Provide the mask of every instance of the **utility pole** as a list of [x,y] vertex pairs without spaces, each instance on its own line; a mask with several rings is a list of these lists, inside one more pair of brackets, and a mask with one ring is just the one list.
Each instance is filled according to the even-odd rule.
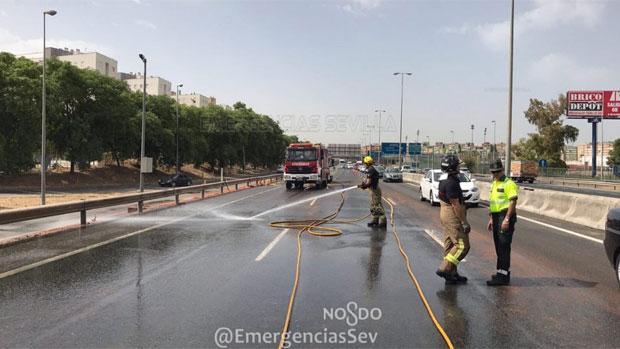
[[142,61],[144,66],[143,79],[143,98],[142,109],[141,132],[141,146],[140,169],[140,181],[139,188],[140,192],[144,192],[144,174],[143,170],[145,153],[145,125],[146,103],[146,83],[147,63],[147,59],[143,54],[139,54],[139,57]]
[[404,89],[404,76],[406,75],[410,76],[413,74],[410,72],[397,72],[392,75],[398,76],[396,75],[401,75],[401,100],[400,117],[399,138],[399,168],[402,168],[402,127],[403,111]]
[[511,11],[510,34],[510,41],[509,64],[509,80],[508,103],[508,118],[507,135],[506,154],[505,169],[508,176],[510,176],[511,166],[511,148],[512,126],[512,119],[513,97],[513,63],[514,41],[514,23],[515,1],[513,0],[511,2]]
[[381,119],[382,113],[386,112],[387,111],[380,109],[378,109],[374,111],[379,113],[378,133],[379,152],[378,161],[379,164],[381,164],[381,157],[382,153],[381,146],[381,127],[382,117]]
[[486,142],[487,129],[485,126],[483,133],[483,143],[487,143]]
[[470,126],[471,130],[471,145],[473,149],[474,147],[474,126],[473,124]]
[[493,161],[495,161],[496,147],[496,121],[494,120],[492,120],[493,130]]
[[46,171],[47,169],[46,152],[46,84],[45,80],[46,74],[46,15],[54,16],[58,13],[54,10],[51,10],[43,12],[43,49],[42,72],[42,118],[41,141],[41,181],[40,185],[41,187],[40,192],[41,205],[46,205]]

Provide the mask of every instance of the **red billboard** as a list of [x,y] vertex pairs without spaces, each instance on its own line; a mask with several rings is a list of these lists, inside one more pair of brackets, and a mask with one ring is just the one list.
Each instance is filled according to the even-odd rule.
[[620,91],[567,91],[567,110],[566,114],[568,118],[574,119],[603,118],[615,119],[620,118]]
[[603,112],[605,118],[620,118],[620,91],[604,91],[604,108]]

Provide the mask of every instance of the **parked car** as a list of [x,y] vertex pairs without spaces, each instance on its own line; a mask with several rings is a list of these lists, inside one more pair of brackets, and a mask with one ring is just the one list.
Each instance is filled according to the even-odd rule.
[[386,182],[402,182],[403,180],[401,171],[397,168],[387,168],[383,176],[383,181]]
[[471,178],[472,176],[471,171],[466,167],[460,167],[460,171],[466,174],[467,176]]
[[403,165],[401,169],[401,172],[404,173],[414,173],[414,168],[413,170],[412,166],[408,165]]
[[163,187],[171,187],[184,186],[188,186],[192,185],[192,178],[182,173],[179,173],[164,179],[160,179],[159,181],[159,185]]
[[614,208],[609,210],[606,223],[604,244],[607,255],[608,258],[615,270],[615,276],[619,286],[620,286],[620,208]]
[[284,171],[284,167],[283,165],[279,165],[277,168],[276,172],[279,173],[283,173]]
[[385,167],[381,166],[382,165],[379,165],[375,166],[375,168],[379,174],[379,178],[383,178],[385,170]]
[[367,169],[366,165],[359,165],[358,168],[359,171],[364,173],[368,170]]
[[[420,183],[420,200],[423,201],[428,200],[431,205],[438,205],[439,203],[438,192],[439,182],[445,174],[440,170],[429,170]],[[463,192],[463,196],[466,204],[471,206],[478,207],[480,200],[480,193],[479,189],[475,184],[475,180],[471,180],[468,175],[461,171],[459,174],[460,185]]]

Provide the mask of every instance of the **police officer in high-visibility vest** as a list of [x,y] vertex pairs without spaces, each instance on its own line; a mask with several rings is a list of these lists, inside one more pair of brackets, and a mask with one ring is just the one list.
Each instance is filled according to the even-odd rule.
[[508,285],[510,282],[510,263],[511,245],[516,222],[517,220],[516,207],[518,196],[518,188],[517,184],[505,175],[502,161],[498,159],[490,165],[490,171],[493,176],[489,197],[489,218],[487,229],[493,232],[493,236],[497,258],[496,273],[491,279],[487,281],[487,286],[497,286]]
[[455,155],[447,155],[442,159],[441,168],[444,173],[441,178],[438,189],[438,193],[440,201],[440,221],[444,231],[444,258],[436,274],[445,279],[446,284],[452,284],[467,283],[467,278],[457,273],[457,267],[461,260],[465,258],[470,248],[469,239],[470,225],[467,220],[467,213],[459,178],[460,169],[459,171],[460,159]]
[[379,187],[379,173],[374,166],[374,159],[370,156],[364,157],[363,162],[367,167],[366,171],[367,175],[366,179],[358,187],[362,189],[369,189],[371,202],[370,203],[370,211],[373,219],[368,224],[369,227],[373,227],[386,228],[387,222],[384,209],[382,203],[382,193]]

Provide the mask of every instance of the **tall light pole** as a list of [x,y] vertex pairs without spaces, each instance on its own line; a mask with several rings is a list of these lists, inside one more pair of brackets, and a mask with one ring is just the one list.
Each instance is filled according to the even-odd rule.
[[487,143],[486,142],[487,129],[485,126],[483,133],[483,143]]
[[493,161],[495,161],[496,145],[496,121],[494,120],[492,120],[493,130]]
[[413,74],[410,72],[397,72],[392,74],[396,76],[399,75],[401,76],[401,100],[400,117],[399,138],[399,168],[402,168],[402,128],[403,110],[404,88],[404,76],[406,75],[410,76]]
[[451,134],[451,144],[454,144],[454,130],[450,130]]
[[142,109],[141,132],[141,146],[140,169],[140,189],[139,187],[140,192],[144,192],[144,176],[143,171],[145,152],[145,125],[146,103],[146,85],[147,63],[147,59],[143,54],[139,54],[139,57],[142,61],[144,66],[143,79],[143,98]]
[[511,13],[510,32],[509,67],[509,79],[508,102],[508,117],[507,136],[506,155],[505,168],[508,175],[510,176],[511,162],[511,148],[512,126],[512,119],[513,97],[513,62],[514,40],[514,23],[515,1],[513,0],[511,2]]
[[381,121],[382,123],[381,117],[382,113],[386,112],[387,111],[380,109],[378,109],[374,111],[379,113],[378,134],[379,151],[378,162],[379,164],[381,164]]
[[41,140],[41,187],[40,192],[41,205],[45,205],[46,185],[46,171],[47,167],[46,156],[46,84],[45,80],[46,74],[46,15],[53,16],[57,14],[57,11],[53,10],[50,10],[43,12],[43,47],[42,70],[42,117]]
[[182,85],[184,84],[177,84],[176,87],[176,162],[175,160],[176,166],[176,174],[178,174],[180,169],[179,156],[179,92],[179,88],[184,86]]
[[470,126],[471,130],[471,145],[473,149],[474,147],[474,126],[473,124]]

